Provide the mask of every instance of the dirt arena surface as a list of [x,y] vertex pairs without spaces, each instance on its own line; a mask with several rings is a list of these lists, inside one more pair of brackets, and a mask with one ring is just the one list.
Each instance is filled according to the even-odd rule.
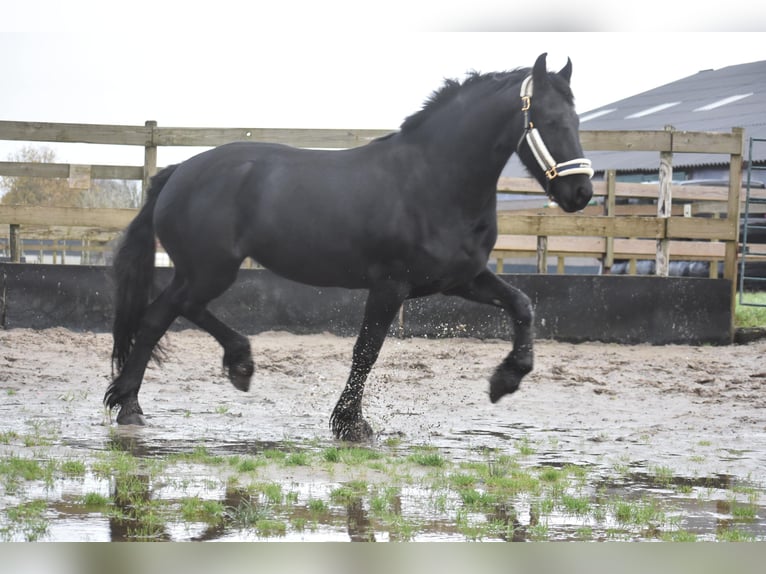
[[[445,447],[478,444],[497,447],[520,436],[552,435],[570,445],[572,458],[629,453],[630,459],[680,457],[704,439],[743,455],[731,461],[708,460],[711,472],[766,473],[766,341],[718,347],[620,345],[596,343],[573,344],[537,341],[535,367],[517,393],[490,405],[487,378],[510,348],[509,342],[468,339],[388,339],[368,382],[364,401],[365,415],[380,437],[396,435],[413,444],[434,444]],[[142,431],[148,440],[232,442],[331,439],[327,421],[348,374],[353,339],[324,334],[300,336],[274,331],[251,337],[256,367],[250,393],[237,392],[223,375],[219,345],[204,333],[187,329],[166,336],[167,358],[161,367],[151,363],[139,396],[149,424]],[[62,433],[78,443],[103,441],[110,424],[101,402],[110,378],[110,334],[82,333],[56,328],[38,331],[19,329],[0,331],[0,427],[7,431],[33,420],[55,420]]]
[[[508,341],[465,339],[388,339],[367,384],[363,411],[377,434],[373,444],[385,445],[394,439],[402,450],[427,445],[454,461],[472,460],[484,449],[515,455],[521,444],[534,445],[529,465],[585,465],[608,481],[621,468],[621,478],[667,470],[680,480],[720,476],[729,489],[741,483],[760,492],[766,481],[766,341],[719,347],[624,345],[596,343],[568,344],[542,340],[536,342],[536,366],[517,392],[492,406],[488,397],[488,377],[510,348]],[[56,328],[42,330],[13,329],[0,332],[0,436],[28,437],[33,429],[52,429],[53,443],[44,447],[64,458],[108,450],[116,434],[135,440],[148,455],[189,451],[200,445],[225,455],[255,453],[266,445],[294,444],[333,445],[328,419],[347,377],[354,340],[326,334],[308,335],[269,332],[250,337],[257,369],[249,393],[238,392],[225,378],[221,365],[222,351],[210,336],[192,329],[168,334],[164,365],[150,364],[139,396],[148,426],[118,428],[101,403],[110,378],[111,335],[104,333],[77,332]],[[311,474],[315,469],[295,466],[268,478],[306,485],[328,480]],[[766,536],[763,500],[755,500],[756,515],[747,526],[758,540]],[[0,449],[7,454],[23,450],[18,439]],[[71,532],[53,529],[52,539],[70,540]],[[716,509],[699,511],[700,521]],[[334,475],[332,481],[343,482],[343,476]],[[364,478],[375,482],[375,472]]]

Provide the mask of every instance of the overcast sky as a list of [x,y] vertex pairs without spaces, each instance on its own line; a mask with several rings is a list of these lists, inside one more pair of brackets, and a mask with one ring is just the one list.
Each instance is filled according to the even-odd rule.
[[[15,2],[6,2],[0,24],[0,120],[144,125],[145,120],[155,120],[162,126],[219,127],[372,128],[394,129],[448,78],[462,78],[468,70],[487,72],[530,66],[541,52],[548,52],[549,69],[560,69],[570,56],[574,64],[573,83],[578,112],[584,112],[710,68],[766,59],[766,33],[714,32],[710,29],[746,29],[765,9],[753,8],[746,19],[729,1],[727,16],[692,19],[691,32],[675,31],[654,13],[655,33],[636,31],[663,3],[645,0],[642,10],[621,15],[606,6],[629,8],[624,3],[581,0],[575,10],[558,1],[559,11],[531,13],[521,17],[508,8],[516,2],[426,2],[429,11],[404,8],[421,4],[394,1],[375,4],[337,0],[310,2],[283,1],[265,11],[261,3],[218,1],[214,2],[106,2],[30,0]],[[142,164],[143,151],[89,146],[55,146],[59,161],[71,162]],[[160,164],[179,160],[190,150],[160,153]],[[0,142],[0,160],[23,144]],[[616,32],[528,32],[537,28],[557,30],[621,30]],[[381,6],[376,13],[359,14],[366,5]],[[596,16],[589,15],[589,7],[597,7]],[[332,16],[333,7],[345,8]]]

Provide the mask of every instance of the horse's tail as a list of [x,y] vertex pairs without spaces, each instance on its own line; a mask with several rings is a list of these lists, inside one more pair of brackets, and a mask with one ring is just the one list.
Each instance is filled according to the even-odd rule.
[[156,202],[162,189],[178,165],[172,165],[158,172],[151,180],[144,205],[125,231],[116,253],[113,264],[113,274],[116,286],[113,334],[112,369],[120,373],[134,345],[139,325],[149,303],[152,293],[156,250],[153,217]]

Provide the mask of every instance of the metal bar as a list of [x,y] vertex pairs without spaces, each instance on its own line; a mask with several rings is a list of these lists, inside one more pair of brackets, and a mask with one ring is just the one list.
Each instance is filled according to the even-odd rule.
[[766,281],[766,278],[750,276],[745,276],[746,264],[749,254],[753,254],[753,252],[748,244],[748,231],[751,229],[766,229],[765,225],[750,224],[750,205],[755,204],[766,203],[763,199],[751,197],[752,181],[752,172],[755,170],[766,170],[766,167],[757,166],[753,166],[753,149],[756,142],[765,143],[766,139],[750,137],[748,144],[748,155],[746,185],[746,196],[744,204],[744,223],[742,227],[741,250],[739,280],[739,301],[740,305],[761,307],[766,307],[766,304],[750,302],[745,301],[745,291],[744,287],[745,281],[762,282]]

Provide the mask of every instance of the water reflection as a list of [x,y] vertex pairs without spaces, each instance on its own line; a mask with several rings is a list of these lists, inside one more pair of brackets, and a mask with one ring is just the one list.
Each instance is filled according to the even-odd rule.
[[154,458],[187,452],[202,447],[212,454],[231,456],[236,455],[253,456],[268,450],[284,450],[290,447],[284,442],[254,440],[250,441],[212,442],[204,442],[185,440],[164,440],[145,435],[142,428],[118,427],[111,430],[108,438],[105,442],[105,449],[125,452],[139,458]]
[[[114,468],[112,474],[88,473],[77,487],[71,479],[61,486],[27,490],[26,498],[47,498],[59,524],[77,523],[69,532],[87,539],[107,537],[114,541],[151,540],[275,540],[279,539],[373,541],[441,540],[564,540],[653,539],[684,530],[702,539],[716,540],[733,531],[761,540],[766,539],[766,511],[760,499],[764,487],[736,474],[720,473],[697,475],[659,467],[651,456],[627,459],[592,455],[594,448],[608,450],[610,441],[566,440],[537,429],[510,426],[440,435],[428,446],[449,462],[445,467],[415,468],[393,477],[373,475],[406,463],[417,447],[406,444],[406,437],[365,447],[382,457],[379,466],[361,464],[355,474],[364,479],[349,485],[341,463],[323,461],[321,453],[328,448],[352,448],[331,440],[307,442],[242,440],[192,441],[178,437],[162,439],[160,431],[122,427],[107,431],[97,451],[111,462],[112,453],[127,453],[139,461],[137,468]],[[510,467],[529,474],[540,484],[527,490],[493,492],[490,478],[510,478]],[[109,492],[110,506],[85,513],[66,488],[80,492],[91,490]],[[217,504],[222,511],[214,517],[201,516],[185,517],[181,510],[190,497]],[[267,450],[290,454],[308,452],[314,455],[310,468],[265,460]],[[471,504],[450,476],[472,473],[476,482],[469,487],[485,499]],[[633,512],[657,508],[657,515],[640,524],[636,515],[620,515],[620,502],[635,505]],[[257,459],[270,466],[269,473],[235,468],[235,460]],[[66,444],[75,451],[94,450],[93,443],[69,439]],[[355,494],[334,500],[332,490],[345,486]],[[278,494],[270,499],[263,489],[273,486]],[[585,510],[573,510],[579,498]],[[59,536],[63,526],[50,529]],[[556,476],[570,477],[556,484]],[[55,502],[67,498],[67,505]]]
[[355,542],[376,542],[374,529],[366,511],[365,510],[363,500],[359,497],[351,500],[346,506],[347,518],[347,524],[350,541]]

